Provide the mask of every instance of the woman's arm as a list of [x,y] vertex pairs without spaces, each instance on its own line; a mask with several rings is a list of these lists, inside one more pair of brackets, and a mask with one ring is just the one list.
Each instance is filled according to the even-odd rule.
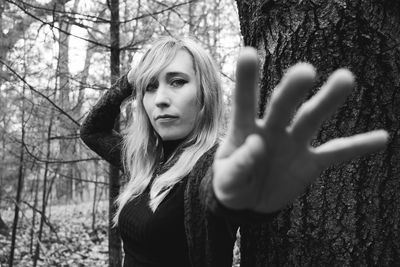
[[122,139],[121,134],[113,130],[115,122],[120,112],[120,106],[124,99],[135,93],[132,86],[128,81],[127,75],[124,75],[114,84],[111,87],[101,98],[91,110],[80,127],[80,136],[86,145],[104,159],[115,166],[119,167],[122,171],[121,151]]
[[224,206],[237,210],[247,209],[262,213],[270,213],[283,208],[306,190],[306,189],[319,175],[328,166],[382,149],[388,141],[388,133],[383,130],[379,130],[344,138],[335,139],[317,147],[310,146],[311,141],[325,118],[334,113],[336,109],[346,98],[354,84],[354,77],[349,70],[342,69],[334,72],[316,95],[297,108],[305,94],[312,89],[316,75],[315,69],[309,64],[304,63],[295,65],[289,69],[274,91],[269,102],[263,119],[256,119],[256,102],[258,63],[257,54],[255,50],[247,48],[239,59],[237,69],[237,82],[233,104],[233,115],[226,138],[217,151],[213,166],[213,186],[216,197]]

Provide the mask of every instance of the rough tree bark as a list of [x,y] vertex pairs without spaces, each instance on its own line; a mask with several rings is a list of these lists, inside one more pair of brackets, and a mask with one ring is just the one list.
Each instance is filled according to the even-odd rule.
[[[262,61],[260,112],[261,116],[273,88],[282,76],[286,68],[299,61],[308,61],[318,68],[319,75],[316,87],[320,85],[334,69],[347,66],[357,77],[357,86],[344,105],[333,117],[325,122],[312,144],[317,145],[339,136],[346,136],[379,128],[387,129],[391,135],[387,150],[326,170],[310,189],[277,217],[271,224],[241,229],[242,266],[324,266],[332,264],[336,266],[397,266],[400,259],[400,234],[398,226],[400,219],[400,151],[399,147],[400,113],[400,3],[395,1],[366,1],[362,0],[310,1],[286,0],[281,1],[267,0],[249,1],[237,0],[242,32],[246,45],[257,47]],[[247,258],[245,251],[257,250],[257,257]]]

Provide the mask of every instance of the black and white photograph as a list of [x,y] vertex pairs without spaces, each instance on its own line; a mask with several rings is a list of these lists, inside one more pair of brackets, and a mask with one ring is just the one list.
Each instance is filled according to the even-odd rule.
[[334,0],[92,0],[0,0],[0,267],[161,267],[400,266],[400,1]]

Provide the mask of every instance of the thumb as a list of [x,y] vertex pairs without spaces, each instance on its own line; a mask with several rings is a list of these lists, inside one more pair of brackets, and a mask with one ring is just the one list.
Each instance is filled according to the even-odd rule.
[[247,183],[252,181],[248,180],[252,177],[257,166],[257,164],[261,164],[263,159],[265,158],[266,145],[263,139],[260,135],[256,134],[250,134],[246,139],[244,143],[239,148],[234,151],[230,157],[232,171],[233,171],[240,175],[243,175],[243,177],[248,179]]
[[243,144],[232,153],[229,157],[217,159],[214,163],[214,190],[219,200],[223,202],[227,206],[233,208],[247,208],[252,206],[257,192],[254,191],[257,180],[254,179],[257,165],[261,163],[265,153],[265,144],[262,138],[258,134],[253,134],[248,136]]

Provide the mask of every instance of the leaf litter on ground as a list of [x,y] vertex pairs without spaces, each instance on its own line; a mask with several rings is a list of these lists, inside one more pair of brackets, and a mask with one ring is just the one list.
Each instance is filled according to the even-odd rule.
[[[38,266],[108,266],[108,201],[98,203],[96,214],[96,221],[94,229],[92,229],[92,203],[75,204],[49,207],[50,218],[49,223],[52,227],[52,230],[46,223],[43,228],[42,239],[40,243],[40,257],[38,261]],[[33,266],[33,257],[37,240],[39,225],[40,215],[36,214],[36,220],[34,232],[34,239],[33,246],[31,246],[32,218],[32,210],[27,207],[20,214],[17,232],[14,256],[14,266],[21,266],[26,267]],[[8,236],[0,235],[0,267],[8,265],[11,243],[11,233]],[[11,230],[14,214],[11,209],[10,211],[0,211],[3,219]]]

